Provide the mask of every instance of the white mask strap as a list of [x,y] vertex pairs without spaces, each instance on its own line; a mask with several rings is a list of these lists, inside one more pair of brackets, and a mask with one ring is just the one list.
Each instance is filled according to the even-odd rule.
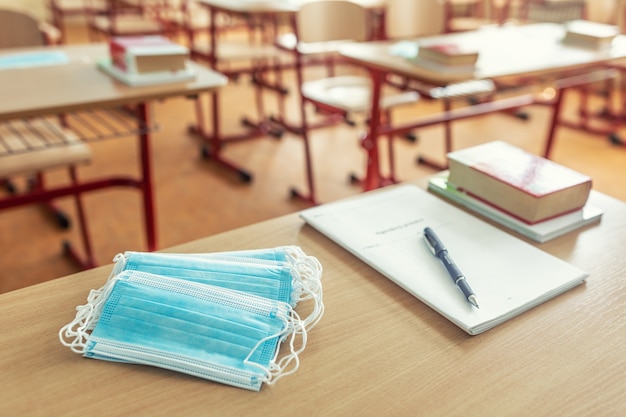
[[61,343],[65,346],[69,347],[75,353],[83,354],[91,332],[95,327],[100,317],[101,312],[104,305],[114,284],[115,280],[110,280],[101,288],[97,290],[91,290],[87,298],[87,304],[75,307],[77,312],[75,317],[71,322],[64,326],[59,331],[59,338]]
[[[299,367],[299,355],[304,351],[307,341],[307,334],[305,325],[296,312],[290,309],[288,316],[282,317],[286,327],[279,333],[265,337],[259,341],[244,360],[244,363],[254,366],[262,370],[265,374],[264,382],[271,385],[281,378],[296,372]],[[250,362],[250,358],[257,349],[265,342],[279,336],[281,342],[288,340],[289,353],[277,360],[278,352],[278,348],[275,356],[269,366],[265,367],[257,363]],[[301,340],[299,348],[296,345],[296,339],[299,335]]]
[[118,254],[114,256],[113,261],[115,263],[111,272],[107,280],[111,280],[114,276],[117,276],[120,272],[124,270],[125,267],[128,260],[129,255],[129,251],[124,253],[118,253]]
[[313,300],[313,308],[311,313],[304,320],[304,324],[308,330],[314,327],[322,317],[324,310],[322,285],[321,280],[323,268],[318,259],[312,256],[308,256],[298,247],[286,247],[286,252],[290,258],[290,262],[296,270],[298,278],[297,282],[294,282],[294,288],[298,294],[298,302],[309,300]]

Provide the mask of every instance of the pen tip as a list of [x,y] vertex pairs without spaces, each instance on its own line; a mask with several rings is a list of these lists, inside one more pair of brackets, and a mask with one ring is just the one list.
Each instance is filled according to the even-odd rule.
[[480,308],[478,303],[477,298],[475,295],[470,295],[468,298],[468,300],[471,304],[477,308]]

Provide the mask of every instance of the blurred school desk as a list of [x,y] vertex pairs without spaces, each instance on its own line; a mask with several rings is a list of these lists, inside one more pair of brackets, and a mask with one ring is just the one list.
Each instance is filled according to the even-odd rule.
[[0,295],[0,384],[0,416],[199,416],[209,415],[232,416],[461,416],[621,416],[626,415],[626,323],[624,316],[626,305],[626,260],[623,256],[626,232],[626,203],[593,191],[591,202],[605,211],[601,222],[541,245],[542,249],[590,272],[586,283],[478,336],[469,335],[306,224],[295,213],[167,249],[172,252],[209,252],[298,245],[322,262],[326,314],[312,331],[298,371],[255,393],[167,370],[83,358],[60,344],[57,331],[75,317],[75,305],[84,304],[89,290],[103,285],[111,269],[109,265]]
[[[416,129],[437,124],[444,124],[446,152],[453,151],[450,125],[451,121],[502,111],[507,111],[534,104],[546,105],[553,109],[543,153],[543,157],[549,157],[556,129],[560,122],[563,93],[566,89],[585,85],[615,76],[615,71],[608,69],[607,63],[626,57],[626,36],[620,34],[613,42],[611,48],[599,49],[573,46],[562,41],[567,30],[564,25],[548,23],[523,25],[489,26],[478,30],[447,34],[402,41],[378,41],[347,44],[339,50],[342,56],[368,70],[372,78],[372,107],[367,134],[361,143],[368,156],[363,181],[363,190],[371,190],[390,182],[382,175],[379,159],[378,138],[390,135],[407,133]],[[390,74],[409,80],[409,85],[418,90],[424,97],[443,101],[443,112],[392,125],[380,123],[380,99],[382,86]],[[411,62],[418,52],[418,45],[452,44],[478,53],[478,59],[474,67],[458,67]],[[451,107],[451,101],[472,97],[484,98],[478,104],[456,108]],[[550,86],[554,97],[545,97],[538,93]],[[422,159],[421,162],[445,169],[443,165]],[[498,96],[504,90],[520,91]]]
[[[128,186],[137,188],[142,194],[147,250],[154,250],[158,247],[153,197],[152,170],[150,150],[150,134],[155,126],[149,107],[151,102],[173,97],[194,96],[213,91],[227,84],[227,79],[221,74],[194,63],[188,63],[197,75],[190,81],[157,84],[137,87],[128,86],[108,75],[97,67],[98,61],[108,57],[108,45],[103,43],[41,48],[29,48],[5,50],[0,55],[0,63],[4,63],[0,75],[0,89],[3,97],[0,101],[0,124],[7,123],[9,127],[12,120],[40,120],[62,116],[76,136],[85,141],[126,137],[137,138],[139,146],[138,177],[118,177],[99,178],[64,187],[49,188],[44,192],[27,194],[0,199],[0,209],[4,209],[54,198],[115,186]],[[30,148],[26,145],[23,150],[28,152]],[[0,143],[4,139],[0,131]],[[130,112],[130,108],[136,109],[134,113]]]

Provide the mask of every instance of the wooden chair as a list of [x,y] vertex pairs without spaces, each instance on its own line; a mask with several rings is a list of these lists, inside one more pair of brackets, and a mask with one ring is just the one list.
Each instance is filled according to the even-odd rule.
[[65,30],[65,19],[79,17],[86,18],[88,10],[86,9],[89,7],[101,12],[106,9],[106,0],[100,0],[92,2],[88,5],[86,0],[47,0],[46,4],[51,16],[52,24],[61,31],[61,36],[60,42],[64,44],[67,40],[67,34]]
[[[365,41],[369,38],[368,13],[362,6],[352,2],[332,0],[305,3],[294,16],[291,24],[294,30],[293,37],[281,37],[278,41],[278,46],[294,55],[297,87],[300,98],[300,125],[296,131],[301,135],[304,143],[307,192],[303,194],[294,188],[290,191],[292,196],[311,204],[318,204],[315,186],[312,155],[309,140],[310,130],[314,127],[307,113],[307,107],[311,106],[324,114],[336,115],[354,125],[351,117],[357,113],[368,117],[371,105],[371,78],[365,75],[333,75],[316,79],[309,79],[304,75],[307,58],[323,55],[336,55],[339,47],[347,42]],[[392,92],[381,98],[382,112],[382,123],[391,123],[391,109],[400,105],[413,104],[419,99],[419,95],[412,91]],[[389,152],[390,160],[390,169],[389,182],[395,182],[393,167],[393,152]],[[389,138],[389,146],[391,151],[391,138]]]
[[100,0],[86,0],[87,23],[90,35],[93,40],[99,40],[103,36],[107,38],[120,36],[168,35],[178,29],[171,26],[171,22],[163,17],[169,13],[170,7],[168,0],[106,0],[104,9],[99,8]]
[[[254,90],[255,116],[242,116],[241,124],[244,129],[240,132],[224,133],[221,127],[221,116],[220,95],[216,92],[210,95],[210,113],[209,117],[212,127],[212,133],[205,126],[203,106],[200,99],[196,100],[197,125],[193,129],[203,138],[202,156],[228,170],[236,173],[243,182],[251,182],[254,175],[242,167],[222,157],[221,152],[225,144],[273,136],[280,137],[283,131],[271,121],[265,111],[263,92],[268,89],[283,94],[280,86],[268,81],[266,75],[275,66],[279,66],[284,59],[284,54],[273,45],[277,24],[275,20],[267,16],[250,15],[242,17],[213,11],[190,0],[183,0],[184,21],[193,60],[207,63],[210,67],[236,81],[243,77],[249,77]],[[204,23],[204,19],[208,19],[208,24]]]
[[587,16],[587,7],[586,0],[523,0],[519,6],[518,17],[519,21],[523,23],[540,23],[545,22],[558,23],[562,23],[573,20],[580,19],[585,19]]
[[[11,120],[0,122],[0,177],[9,185],[13,183],[9,180],[27,176],[29,186],[25,193],[36,193],[45,189],[44,174],[49,171],[62,168],[67,169],[72,184],[77,184],[76,165],[88,163],[91,159],[91,150],[86,144],[78,139],[73,133],[63,126],[59,118],[52,118]],[[58,39],[59,32],[24,11],[0,9],[0,46],[5,53],[9,48],[47,45],[54,38]],[[84,267],[95,266],[88,234],[80,195],[76,194],[74,198],[80,231],[86,259],[81,260],[69,245],[65,243],[65,251]],[[51,207],[60,225],[65,228],[70,226],[69,218],[50,203]],[[19,192],[13,187],[9,186],[9,199]],[[0,71],[19,71],[20,69],[5,68]]]
[[512,11],[511,7],[514,0],[443,0],[444,14],[444,31],[447,33],[474,30],[486,25],[500,25],[506,22]]
[[409,39],[424,36],[436,35],[444,32],[444,8],[441,4],[440,0],[422,0],[418,1],[410,0],[386,0],[386,5],[384,14],[385,24],[385,39]]
[[[196,44],[196,37],[205,34],[211,23],[211,17],[208,9],[195,0],[168,0],[169,7],[167,13],[163,14],[163,18],[174,28],[178,28],[180,33],[185,37],[188,45],[192,45]],[[221,14],[215,17],[219,33],[224,33],[234,29],[245,29],[245,20],[241,19],[237,19]]]
[[55,27],[45,22],[38,20],[33,16],[24,11],[13,9],[2,8],[0,11],[0,48],[14,48],[49,45],[59,43],[61,38],[61,32]]

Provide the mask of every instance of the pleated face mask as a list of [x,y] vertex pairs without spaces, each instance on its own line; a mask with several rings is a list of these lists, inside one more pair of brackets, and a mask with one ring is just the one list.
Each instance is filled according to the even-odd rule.
[[307,255],[298,247],[292,245],[278,248],[198,254],[177,254],[128,251],[115,257],[115,264],[111,276],[115,276],[123,271],[134,270],[226,288],[287,303],[294,307],[301,301],[311,300],[313,304],[310,314],[304,319],[308,330],[319,321],[323,312],[321,277],[322,269],[318,259]]
[[[295,371],[299,364],[298,356],[305,348],[307,335],[304,323],[289,304],[224,288],[136,271],[123,271],[110,279],[102,289],[90,293],[87,304],[77,307],[77,317],[58,332],[61,342],[76,352],[91,358],[156,366],[243,388],[258,391],[263,383],[271,384],[283,376]],[[286,354],[279,358],[279,347],[285,345]]]

